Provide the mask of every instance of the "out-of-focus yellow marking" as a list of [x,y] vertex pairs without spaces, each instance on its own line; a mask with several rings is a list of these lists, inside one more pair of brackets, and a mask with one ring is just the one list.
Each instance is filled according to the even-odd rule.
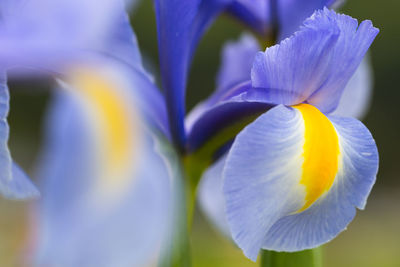
[[302,167],[302,175],[300,183],[305,186],[306,192],[305,203],[301,209],[298,212],[304,211],[309,207],[324,193],[329,190],[333,183],[339,168],[339,158],[340,150],[338,136],[334,127],[328,118],[316,108],[314,106],[307,104],[300,104],[293,107],[301,112],[305,126],[305,141],[303,147],[303,155],[304,161]]
[[114,83],[106,78],[93,71],[87,70],[75,72],[74,79],[74,86],[86,99],[94,111],[95,119],[100,125],[101,146],[100,150],[105,161],[97,167],[103,168],[103,171],[100,184],[102,184],[103,189],[107,188],[112,191],[116,189],[124,186],[127,181],[126,179],[132,176],[132,173],[127,173],[133,164],[134,148],[137,142],[137,138],[135,129],[137,122],[133,113],[126,100]]

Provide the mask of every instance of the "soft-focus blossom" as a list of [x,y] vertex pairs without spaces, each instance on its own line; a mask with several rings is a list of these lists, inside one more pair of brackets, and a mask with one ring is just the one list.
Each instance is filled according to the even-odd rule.
[[[130,29],[124,9],[123,1],[105,0],[98,1],[92,0],[59,0],[55,1],[49,0],[5,0],[0,7],[1,18],[0,27],[1,52],[0,50],[1,68],[24,67],[46,68],[50,71],[54,72],[72,61],[82,60],[83,55],[96,51],[109,53],[117,49],[122,58],[135,56],[132,46],[125,45],[136,41],[128,33]],[[121,42],[114,42],[117,38]]]
[[[7,1],[2,10],[3,19],[1,27],[2,49],[1,60],[3,69],[19,78],[26,74],[25,68],[34,68],[46,75],[54,77],[58,84],[53,93],[53,99],[47,120],[45,145],[39,167],[40,187],[43,196],[33,211],[32,236],[30,247],[32,261],[38,266],[144,266],[155,260],[171,226],[172,190],[174,159],[165,155],[169,134],[164,100],[149,74],[144,71],[135,36],[130,26],[122,1],[54,1],[38,0],[34,1]],[[8,185],[8,189],[26,190],[27,179]],[[19,168],[13,167],[13,175],[26,179]],[[3,86],[3,99],[9,101],[7,88]],[[5,127],[3,141],[7,141],[8,131]],[[8,101],[2,113],[5,117],[8,110]],[[22,191],[29,196],[33,193],[31,189]]]
[[[355,207],[362,209],[376,177],[378,158],[375,143],[367,129],[358,120],[328,115],[336,109],[345,86],[357,68],[378,31],[368,20],[360,24],[352,18],[326,10],[317,12],[305,22],[301,30],[279,44],[258,53],[254,61],[251,74],[251,87],[247,82],[222,94],[216,91],[220,104],[211,97],[210,102],[215,104],[195,113],[199,124],[208,113],[222,112],[219,107],[228,103],[234,107],[243,103],[265,103],[265,108],[270,109],[241,131],[236,138],[225,159],[221,160],[206,173],[200,195],[202,199],[213,198],[217,206],[212,209],[205,199],[201,201],[210,215],[226,212],[227,219],[233,239],[250,259],[255,259],[260,248],[282,251],[296,251],[315,247],[329,241],[345,228],[355,215]],[[224,204],[217,202],[220,198],[207,191],[213,181],[224,193]],[[221,227],[226,227],[226,219],[212,218]]]
[[[127,47],[136,42],[130,34],[127,40],[121,40],[115,30],[109,31],[115,34],[117,38],[98,36],[105,27],[117,26],[109,20],[115,21],[116,13],[121,14],[122,6],[120,2],[103,0],[103,4],[93,10],[93,5],[99,2],[90,0],[80,1],[56,1],[38,0],[34,1],[8,0],[3,2],[0,8],[1,19],[0,24],[0,37],[1,47],[0,51],[1,91],[0,100],[2,104],[1,113],[2,124],[0,140],[1,146],[1,159],[2,173],[0,177],[0,190],[3,195],[9,198],[26,198],[37,196],[38,192],[18,167],[12,161],[7,145],[9,130],[7,123],[7,117],[9,106],[9,95],[6,83],[6,71],[10,75],[23,75],[30,72],[28,68],[34,68],[57,74],[71,62],[84,61],[81,56],[88,53],[85,49],[92,48],[92,50],[104,51],[104,49],[117,45],[121,47],[120,52],[134,56],[135,50]],[[127,28],[123,24],[127,16],[118,16],[118,32],[123,33]],[[118,38],[119,42],[114,41]],[[96,35],[98,39],[94,40]]]
[[168,230],[171,207],[171,191],[170,165],[174,163],[164,156],[160,142],[167,141],[148,125],[138,103],[141,99],[137,92],[138,88],[149,90],[155,89],[143,74],[135,70],[110,60],[87,69],[79,69],[68,83],[61,82],[62,89],[56,93],[49,114],[46,127],[47,137],[39,169],[42,197],[37,208],[35,238],[33,245],[35,260],[39,266],[55,265],[60,266],[144,266],[155,259]]

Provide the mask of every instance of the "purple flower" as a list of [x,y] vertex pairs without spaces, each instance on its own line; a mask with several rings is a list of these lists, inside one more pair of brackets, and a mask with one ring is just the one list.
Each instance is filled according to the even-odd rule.
[[[200,192],[200,199],[206,211],[213,216],[212,220],[226,233],[228,225],[233,239],[249,258],[255,260],[261,248],[279,251],[297,251],[316,247],[331,240],[345,228],[355,215],[355,208],[363,209],[368,195],[375,181],[378,165],[378,155],[375,143],[368,130],[356,119],[330,115],[337,107],[343,91],[378,32],[368,20],[359,25],[355,19],[325,9],[314,13],[294,35],[256,55],[251,72],[251,84],[245,82],[222,94],[218,91],[200,106],[192,116],[192,140],[199,141],[195,132],[210,125],[221,117],[226,125],[234,122],[227,114],[235,114],[234,110],[240,108],[242,113],[251,113],[254,105],[262,103],[267,111],[243,129],[237,136],[225,156],[206,172]],[[215,193],[215,186],[223,193],[223,198]],[[220,131],[221,120],[213,131]],[[215,205],[207,204],[214,200]],[[220,215],[225,212],[226,218]]]

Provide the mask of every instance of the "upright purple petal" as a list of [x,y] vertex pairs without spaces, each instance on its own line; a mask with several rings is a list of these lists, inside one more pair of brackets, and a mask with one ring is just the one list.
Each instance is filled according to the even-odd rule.
[[251,69],[256,53],[261,50],[259,45],[256,39],[252,35],[248,34],[243,34],[238,41],[232,42],[227,42],[223,49],[221,66],[218,73],[217,80],[217,90],[226,90],[231,87],[239,83],[247,81],[251,79]]
[[257,54],[252,71],[252,81],[253,87],[262,88],[266,93],[266,101],[276,104],[294,105],[307,101],[326,113],[331,112],[336,108],[344,88],[355,71],[378,32],[372,25],[371,21],[364,21],[358,26],[357,20],[345,15],[340,15],[327,9],[316,12],[304,22],[304,26],[290,38],[283,40],[280,44],[269,48],[263,53]]
[[231,0],[190,0],[186,1],[174,0],[155,0],[158,34],[159,51],[160,59],[162,83],[166,93],[166,97],[169,113],[172,134],[176,143],[182,145],[185,139],[184,125],[185,107],[185,93],[188,73],[191,60],[196,46],[200,38],[211,22],[215,17]]

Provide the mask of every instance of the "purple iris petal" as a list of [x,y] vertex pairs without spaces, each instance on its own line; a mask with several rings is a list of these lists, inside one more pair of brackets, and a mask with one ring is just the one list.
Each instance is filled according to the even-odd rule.
[[193,53],[200,38],[211,22],[215,17],[231,0],[190,0],[186,1],[172,0],[155,0],[156,15],[157,19],[161,75],[163,86],[166,92],[166,99],[169,112],[172,134],[176,143],[182,145],[185,139],[184,125],[185,105],[185,94],[188,72]]
[[358,26],[357,20],[345,15],[340,15],[327,9],[316,12],[304,22],[304,26],[290,38],[286,39],[279,44],[269,48],[263,53],[258,54],[254,63],[252,71],[252,81],[253,87],[264,88],[267,93],[266,101],[276,104],[294,105],[307,101],[326,113],[331,112],[336,108],[344,88],[355,71],[378,32],[372,25],[370,21],[364,21]]
[[[185,122],[188,135],[187,140],[187,147],[189,151],[194,151],[202,145],[208,140],[220,131],[229,126],[241,120],[264,112],[270,108],[271,104],[264,101],[265,98],[257,94],[248,94],[251,85],[248,82],[237,85],[230,90],[221,91],[217,93],[204,102],[195,107],[187,117]],[[259,90],[254,90],[250,92],[255,92]]]
[[231,87],[239,83],[250,80],[250,75],[251,69],[256,53],[261,50],[259,45],[256,39],[252,35],[248,34],[243,34],[238,41],[226,43],[223,49],[222,56],[222,62],[219,71],[217,79],[217,90],[226,90]]

